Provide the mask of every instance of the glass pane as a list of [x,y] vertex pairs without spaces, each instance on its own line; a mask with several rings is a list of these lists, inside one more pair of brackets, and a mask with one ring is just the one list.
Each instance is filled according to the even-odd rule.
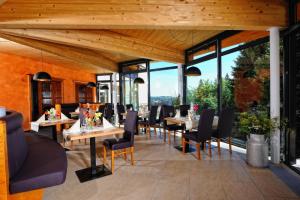
[[156,69],[169,67],[176,66],[178,65],[176,63],[164,62],[157,62],[153,61],[151,62],[150,63],[150,69]]
[[202,75],[200,76],[193,77],[189,76],[187,78],[187,103],[193,105],[198,104],[200,108],[196,111],[199,115],[203,109],[210,108],[217,110],[217,59],[213,59],[194,65],[194,66],[199,68],[201,71]]
[[211,44],[207,46],[205,46],[196,52],[192,54],[188,55],[188,60],[190,61],[201,58],[213,53],[216,53],[216,46],[214,42],[213,44]]
[[[98,88],[99,96],[99,102],[104,103],[108,103],[112,102],[111,99],[111,88],[112,90],[110,82],[108,83],[98,83],[98,86],[99,90]],[[108,90],[104,90],[100,88],[104,86],[107,86],[108,88]]]
[[178,71],[177,69],[173,69],[171,70],[166,70],[160,71],[150,72],[150,81],[151,105],[172,105],[174,101],[178,95]]
[[246,135],[239,132],[239,116],[241,112],[248,112],[257,108],[263,108],[267,111],[269,111],[269,102],[270,98],[269,91],[269,42],[264,44],[260,45],[233,53],[222,57],[222,84],[223,88],[222,97],[222,107],[231,107],[235,108],[235,121],[232,134],[233,136],[233,142],[237,145],[245,148]]
[[[135,110],[138,110],[141,105],[147,105],[148,103],[148,83],[147,72],[142,72],[144,73],[128,74],[123,76],[123,100],[125,105],[128,104],[133,104]],[[138,76],[144,80],[144,84],[135,84],[134,81]]]
[[110,81],[111,79],[110,80],[111,76],[109,75],[98,75],[97,77],[97,81]]

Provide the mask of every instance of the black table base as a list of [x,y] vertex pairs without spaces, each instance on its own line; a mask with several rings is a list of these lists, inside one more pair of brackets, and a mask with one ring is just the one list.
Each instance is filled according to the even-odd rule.
[[[187,148],[185,148],[185,153],[189,153],[194,152],[197,150],[189,145],[189,147]],[[183,147],[182,146],[174,146],[174,148],[180,151],[181,153],[183,149]]]
[[104,166],[105,165],[96,166],[96,141],[95,137],[91,138],[90,139],[90,149],[91,163],[91,167],[79,170],[75,172],[81,183],[99,178],[109,175],[113,174],[112,173],[109,169]]
[[108,168],[103,165],[98,165],[100,166],[96,166],[96,168],[92,169],[91,167],[79,170],[75,172],[78,178],[81,183],[85,182],[99,178],[106,176],[113,174],[112,173]]

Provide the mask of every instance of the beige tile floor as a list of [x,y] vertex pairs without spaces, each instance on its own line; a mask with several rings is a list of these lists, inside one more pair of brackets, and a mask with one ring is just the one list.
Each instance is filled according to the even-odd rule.
[[[102,199],[109,200],[133,200],[137,199],[146,200],[199,200],[203,199],[220,200],[240,200],[244,199],[259,200],[261,199],[274,200],[300,199],[280,180],[268,169],[257,169],[249,167],[238,153],[234,152],[230,157],[230,153],[223,148],[221,157],[218,156],[216,149],[213,149],[213,154],[212,159],[202,152],[203,160],[199,161],[191,154],[183,154],[168,144],[164,144],[157,135],[148,140],[146,136],[141,135],[136,137],[135,152],[135,166],[131,166],[129,160],[127,161],[120,157],[116,161],[116,169],[113,175],[91,181],[84,183],[80,183],[75,175],[75,171],[89,166],[89,145],[80,144],[76,145],[74,151],[68,152],[68,171],[66,181],[63,185],[45,189],[44,200],[98,200]],[[97,145],[100,152],[101,146],[100,141]],[[100,158],[96,162],[101,163]]]

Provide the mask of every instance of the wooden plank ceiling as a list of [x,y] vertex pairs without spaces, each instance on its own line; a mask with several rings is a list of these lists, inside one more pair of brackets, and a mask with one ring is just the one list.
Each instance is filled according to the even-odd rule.
[[48,61],[78,63],[81,67],[98,72],[104,72],[117,71],[117,63],[138,58],[144,58],[179,63],[184,63],[184,50],[225,30],[253,30],[247,35],[252,36],[253,31],[259,32],[264,31],[273,26],[285,27],[287,23],[286,5],[284,0],[164,0],[96,0],[49,0],[45,1],[39,0],[8,0],[4,2],[0,0],[0,37],[13,42],[4,42],[0,43],[1,52],[5,52],[6,47],[10,53],[20,54],[22,48],[28,52],[27,56],[39,58],[40,53],[36,49],[49,53],[47,57]]

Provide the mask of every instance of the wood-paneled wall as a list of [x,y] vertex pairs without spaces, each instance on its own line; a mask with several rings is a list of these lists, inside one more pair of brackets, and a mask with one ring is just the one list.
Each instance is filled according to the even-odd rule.
[[[1,88],[0,93],[0,106],[4,106],[9,109],[15,110],[22,113],[24,118],[24,128],[27,129],[29,128],[29,123],[31,119],[31,95],[30,76],[27,74],[33,74],[39,71],[47,71],[52,77],[62,79],[63,97],[63,103],[71,103],[75,102],[75,82],[77,81],[84,82],[95,81],[95,74],[90,73],[83,70],[75,70],[68,66],[60,66],[47,63],[41,63],[40,61],[31,59],[24,57],[17,56],[9,54],[4,54],[0,53],[0,75],[1,73],[0,84]],[[96,92],[94,88],[94,97]]]

